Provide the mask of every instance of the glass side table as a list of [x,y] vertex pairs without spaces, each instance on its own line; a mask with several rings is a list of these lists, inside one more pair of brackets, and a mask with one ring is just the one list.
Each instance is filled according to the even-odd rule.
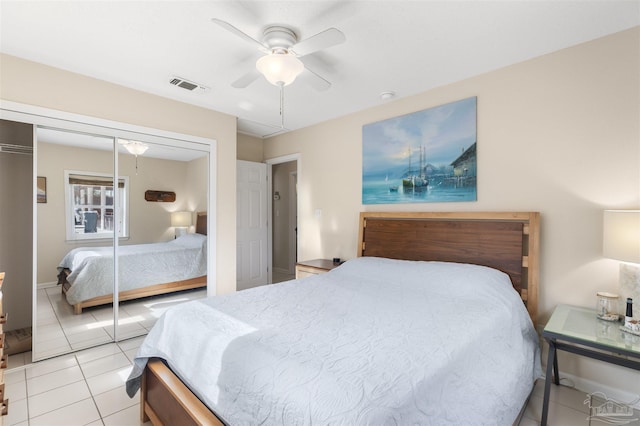
[[545,426],[547,422],[550,389],[552,377],[555,384],[559,386],[557,351],[560,350],[603,361],[640,371],[640,337],[623,331],[619,329],[623,322],[611,322],[598,319],[595,310],[586,308],[567,305],[558,305],[544,329],[542,335],[549,345],[541,426]]

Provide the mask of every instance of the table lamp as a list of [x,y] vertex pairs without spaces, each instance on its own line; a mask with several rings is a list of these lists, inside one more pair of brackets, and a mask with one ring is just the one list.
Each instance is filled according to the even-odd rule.
[[192,213],[187,211],[179,211],[171,213],[171,226],[175,228],[175,236],[176,238],[183,235],[187,233],[188,229],[192,222]]
[[621,261],[620,265],[619,286],[619,292],[624,305],[627,298],[632,298],[634,303],[633,316],[636,319],[640,318],[640,210],[605,210],[603,226],[603,253],[605,257]]

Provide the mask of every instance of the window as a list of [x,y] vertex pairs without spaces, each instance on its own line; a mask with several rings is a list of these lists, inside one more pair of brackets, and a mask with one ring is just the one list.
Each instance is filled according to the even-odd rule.
[[[112,175],[89,172],[83,172],[65,171],[66,217],[67,240],[81,240],[90,239],[113,238],[114,226],[117,219],[119,229],[118,237],[128,237],[128,177],[119,177],[118,182],[118,190],[114,191],[113,179]],[[116,205],[114,205],[114,198],[118,196]]]

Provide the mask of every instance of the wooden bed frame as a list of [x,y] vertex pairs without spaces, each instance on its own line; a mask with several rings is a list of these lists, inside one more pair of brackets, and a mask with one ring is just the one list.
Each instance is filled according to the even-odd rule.
[[[207,276],[205,275],[200,277],[149,286],[143,288],[125,291],[121,291],[118,298],[119,302],[138,299],[146,297],[176,292],[191,289],[206,287],[207,283]],[[113,303],[113,295],[106,295],[92,298],[73,305],[73,313],[77,315],[82,313],[82,310],[85,308],[103,305]],[[65,295],[71,285],[65,280],[62,284],[62,291]],[[67,274],[66,270],[61,273]]]
[[[141,298],[203,287],[207,287],[207,275],[199,277],[154,285],[136,289],[119,292],[118,299],[121,301],[133,300]],[[81,314],[84,308],[98,306],[113,303],[113,295],[105,295],[92,298],[73,305],[73,313],[77,315]],[[196,233],[207,235],[207,212],[197,212]],[[58,284],[62,286],[62,292],[64,296],[71,286],[67,279],[68,276],[72,271],[66,268],[58,274]]]
[[360,217],[358,256],[374,256],[410,260],[427,260],[477,264],[492,267],[508,274],[526,306],[534,326],[537,327],[539,264],[539,212],[511,212],[489,213],[466,212],[444,213],[395,213],[363,212]]
[[[456,213],[392,213],[366,212],[360,214],[360,226],[358,248],[358,256],[377,256],[413,260],[433,260],[471,263],[489,266],[509,274],[515,289],[519,292],[535,326],[537,322],[538,273],[539,261],[539,212],[509,212],[487,213],[462,212]],[[150,359],[142,377],[141,400],[141,422],[151,421],[154,425],[224,425],[222,421],[202,403],[160,359]]]

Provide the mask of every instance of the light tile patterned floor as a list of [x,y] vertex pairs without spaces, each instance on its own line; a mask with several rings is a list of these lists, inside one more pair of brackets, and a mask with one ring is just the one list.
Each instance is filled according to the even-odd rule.
[[[548,425],[553,426],[589,426],[589,406],[585,402],[588,394],[565,386],[558,386],[552,385],[550,397],[548,421]],[[523,417],[519,425],[526,426],[540,425],[544,392],[544,380],[538,380],[530,398]],[[595,424],[605,424],[596,422]]]
[[10,401],[8,416],[4,420],[4,425],[44,425],[48,426],[63,425],[116,425],[120,426],[139,425],[139,396],[129,398],[124,389],[124,383],[130,372],[133,358],[144,337],[139,337],[117,343],[112,343],[35,363],[29,363],[30,353],[9,356],[9,370],[5,373],[6,389],[6,396]]
[[[9,371],[5,374],[6,388],[6,397],[10,399],[9,415],[4,419],[4,425],[34,426],[39,425],[53,426],[58,425],[72,426],[79,425],[115,425],[120,426],[139,425],[139,396],[131,399],[126,395],[124,384],[131,368],[132,359],[144,337],[139,337],[117,343],[113,343],[35,363],[29,365],[30,353],[11,356],[9,360]],[[552,386],[549,420],[549,425],[576,426],[585,426],[589,424],[585,393],[562,386]],[[544,381],[538,380],[519,426],[540,425]]]
[[[74,315],[71,307],[62,293],[60,287],[58,286],[38,290],[37,303],[37,331],[36,338],[37,358],[42,359],[101,344],[107,343],[113,340],[113,311],[111,306],[97,307],[85,309],[82,314]],[[187,301],[206,297],[206,289],[186,291],[121,303],[119,309],[119,340],[137,336],[145,335],[162,313],[172,306]]]

